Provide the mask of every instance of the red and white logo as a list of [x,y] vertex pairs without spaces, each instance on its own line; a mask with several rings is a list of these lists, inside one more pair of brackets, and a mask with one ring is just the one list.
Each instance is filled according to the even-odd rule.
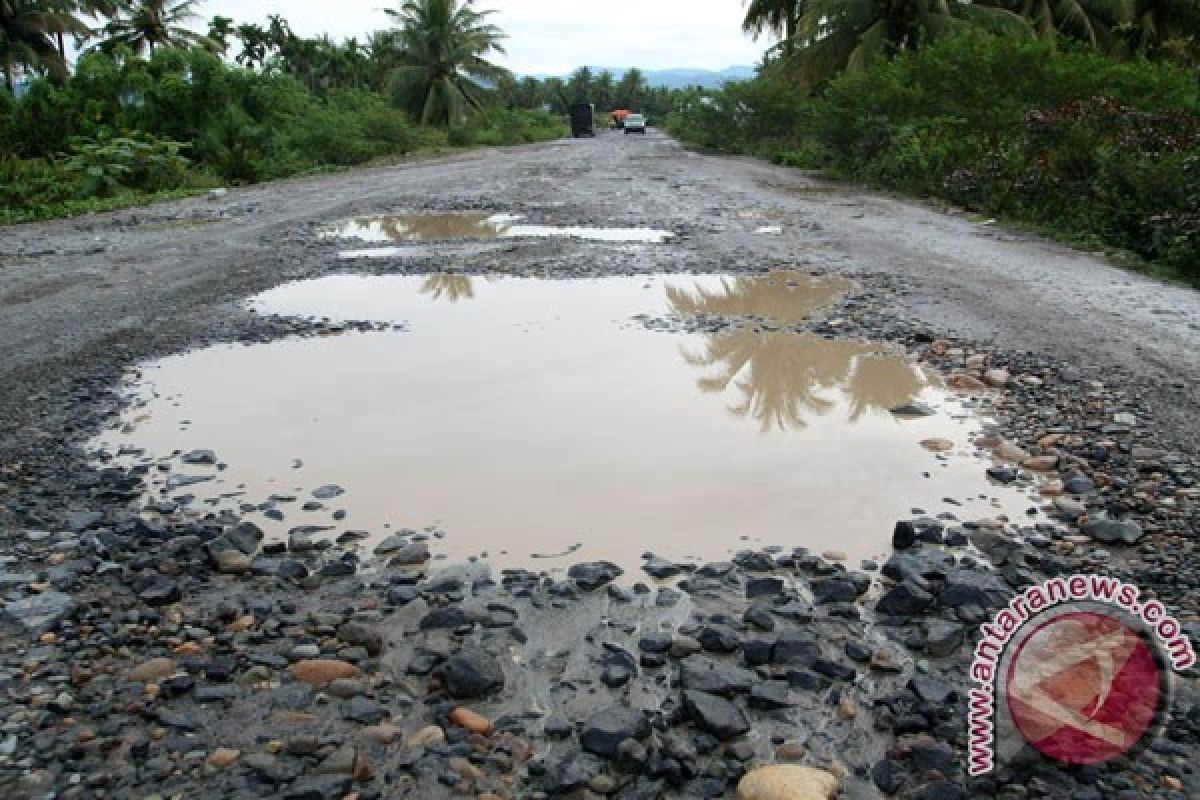
[[1002,685],[1012,720],[1026,741],[1051,759],[1070,764],[1094,764],[1112,759],[1134,748],[1156,723],[1165,702],[1164,673],[1148,640],[1114,616],[1094,611],[1076,611],[1056,616],[1034,626],[1027,636],[1017,642]]

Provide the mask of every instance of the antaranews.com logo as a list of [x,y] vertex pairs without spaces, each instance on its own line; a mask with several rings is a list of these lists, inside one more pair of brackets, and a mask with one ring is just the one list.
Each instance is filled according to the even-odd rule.
[[1158,601],[1140,602],[1140,589],[1116,578],[1097,575],[1075,575],[1051,579],[1021,591],[989,623],[983,624],[971,667],[968,716],[969,774],[976,776],[991,772],[998,761],[1013,754],[1027,743],[1051,759],[1067,764],[1096,764],[1132,751],[1146,741],[1162,719],[1169,701],[1169,672],[1186,670],[1197,662],[1193,647],[1177,620]]

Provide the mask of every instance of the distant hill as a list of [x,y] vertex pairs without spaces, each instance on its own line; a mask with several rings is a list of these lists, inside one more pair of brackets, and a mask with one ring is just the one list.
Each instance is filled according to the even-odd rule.
[[[656,70],[642,69],[648,86],[675,89],[696,86],[707,88],[718,88],[724,83],[748,80],[754,77],[755,69],[751,66],[733,66],[719,71],[688,68],[680,68]],[[595,76],[606,69],[619,81],[627,68],[601,67],[589,67]],[[565,81],[570,75],[554,76],[543,74],[533,75],[541,81],[548,77],[560,77]]]

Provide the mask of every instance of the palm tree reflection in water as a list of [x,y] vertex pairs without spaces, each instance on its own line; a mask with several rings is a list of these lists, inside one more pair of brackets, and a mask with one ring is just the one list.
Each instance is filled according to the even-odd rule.
[[474,289],[472,276],[459,274],[437,274],[428,276],[423,282],[420,288],[420,293],[429,295],[434,300],[444,299],[452,303],[467,299],[474,299]]
[[[735,385],[741,397],[728,407],[733,414],[758,420],[764,433],[773,428],[800,430],[807,426],[806,417],[827,414],[836,407],[839,393],[848,405],[848,419],[855,422],[871,411],[882,413],[913,400],[927,384],[921,371],[901,357],[882,354],[880,346],[865,342],[824,338],[815,334],[763,329],[761,323],[749,322],[744,325],[706,335],[702,354],[680,349],[688,365],[715,370],[696,381],[704,392],[723,393]],[[742,277],[723,282],[721,291],[689,291],[667,286],[667,297],[673,311],[680,314],[730,317],[748,316],[780,325],[796,325],[833,302],[847,287],[846,282],[817,280],[802,274],[774,273],[766,277]]]

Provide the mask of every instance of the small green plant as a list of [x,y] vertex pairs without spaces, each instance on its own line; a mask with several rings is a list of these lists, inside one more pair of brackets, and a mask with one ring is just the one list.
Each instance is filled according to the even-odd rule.
[[103,132],[93,139],[77,139],[72,146],[72,151],[64,162],[65,171],[76,178],[79,184],[79,195],[83,197],[109,197],[126,190],[158,191],[178,186],[182,183],[190,162],[181,152],[188,146],[177,141],[161,140],[147,134],[136,132],[118,136]]

